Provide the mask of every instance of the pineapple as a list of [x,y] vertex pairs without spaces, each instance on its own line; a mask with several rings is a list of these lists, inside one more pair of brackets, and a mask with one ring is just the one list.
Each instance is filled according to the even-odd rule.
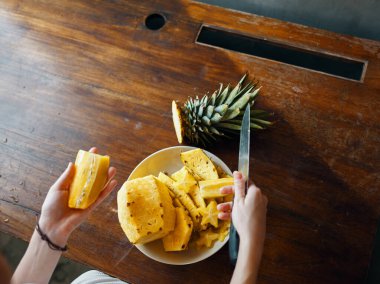
[[183,191],[179,189],[175,186],[176,182],[168,176],[161,172],[160,172],[158,176],[158,179],[167,186],[172,193],[174,193],[175,197],[179,199],[179,200],[188,211],[193,222],[195,228],[199,228],[198,227],[200,220],[200,215],[197,208],[194,204],[191,198]]
[[215,232],[214,233],[210,227],[209,229],[200,232],[200,236],[196,243],[195,243],[197,248],[200,249],[203,247],[209,248],[213,246],[214,242],[219,239],[219,234]]
[[109,156],[105,156],[81,150],[78,151],[75,163],[75,174],[70,187],[68,205],[70,208],[85,209],[95,202],[101,192],[102,191],[107,179],[108,171],[110,160]]
[[220,193],[220,188],[224,187],[225,186],[229,186],[234,184],[234,179],[232,178],[223,178],[216,180],[212,180],[200,181],[199,183],[201,196],[206,199],[211,198],[217,198],[226,196],[226,194],[224,194]]
[[180,155],[182,162],[191,173],[197,180],[211,180],[219,178],[216,168],[212,162],[209,158],[201,149],[197,148],[197,149],[192,150],[181,153]]
[[202,216],[202,220],[201,225],[204,226],[208,224],[210,224],[216,228],[218,227],[218,215],[217,204],[215,200],[212,200],[207,206],[206,208],[200,208],[199,211]]
[[218,239],[221,242],[223,242],[225,238],[229,233],[230,226],[231,222],[230,220],[223,220],[221,221],[220,222],[219,227],[215,230],[216,234],[217,232],[219,236]]
[[171,178],[177,182],[176,186],[183,190],[188,194],[192,187],[197,185],[197,181],[195,179],[186,168],[187,167],[184,167],[180,170],[176,172],[171,175]]
[[[243,116],[247,104],[253,105],[261,87],[258,87],[258,83],[250,81],[246,82],[247,74],[245,74],[237,85],[233,89],[228,85],[225,89],[221,83],[219,89],[214,92],[211,96],[205,95],[200,100],[197,96],[195,99],[189,98],[181,108],[176,101],[172,101],[172,112],[173,122],[178,141],[181,144],[185,138],[190,144],[199,145],[199,144],[206,145],[211,143],[221,137],[229,137],[230,134],[239,134]],[[268,120],[270,114],[265,111],[251,109],[251,129],[264,129],[273,123]]]
[[192,232],[193,227],[193,223],[191,219],[187,214],[183,207],[179,207],[175,209],[176,211],[176,222],[174,230],[167,235],[162,239],[165,251],[181,251],[187,249],[188,243],[190,239]]
[[132,244],[142,244],[150,242],[165,236],[174,229],[176,217],[175,212],[170,195],[166,186],[153,176],[148,176],[140,178],[125,182],[117,194],[118,214],[119,221],[123,230]]
[[175,185],[180,189],[184,190],[185,192],[189,194],[196,205],[198,207],[206,207],[205,201],[204,200],[201,195],[197,181],[195,179],[190,173],[186,167],[183,167],[182,169],[172,174],[172,179],[176,181]]
[[226,173],[221,166],[217,165],[215,165],[218,175],[221,178],[231,178],[231,176]]

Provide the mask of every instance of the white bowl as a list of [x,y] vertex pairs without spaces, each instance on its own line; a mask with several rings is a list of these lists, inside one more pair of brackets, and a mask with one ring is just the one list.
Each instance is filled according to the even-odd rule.
[[[228,235],[223,242],[216,241],[212,248],[205,248],[201,249],[189,248],[188,250],[179,252],[166,252],[165,253],[161,239],[156,241],[142,245],[136,245],[137,248],[148,257],[162,263],[177,265],[183,265],[195,263],[203,260],[213,255],[223,247],[228,240]],[[180,153],[194,149],[196,147],[184,146],[176,146],[163,149],[152,154],[143,160],[132,172],[128,178],[130,180],[152,174],[156,176],[161,172],[166,172],[171,174],[183,167],[183,165],[180,159]],[[222,168],[227,174],[232,175],[231,171],[223,161],[216,156],[204,150],[205,154],[216,164],[222,167]]]

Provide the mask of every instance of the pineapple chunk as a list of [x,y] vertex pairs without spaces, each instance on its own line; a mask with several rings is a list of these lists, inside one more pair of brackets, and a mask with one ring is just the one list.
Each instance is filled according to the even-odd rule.
[[182,118],[182,112],[180,108],[177,104],[173,99],[172,104],[172,117],[175,130],[177,138],[179,143],[182,144],[183,141],[184,131],[183,123]]
[[211,228],[207,229],[207,230],[200,232],[200,236],[196,243],[195,242],[197,248],[199,249],[203,247],[207,247],[208,248],[212,247],[215,241],[218,240],[220,234],[213,232]]
[[220,221],[219,227],[214,231],[219,234],[218,239],[221,242],[223,242],[225,238],[229,233],[229,230],[231,222],[230,220],[224,220]]
[[69,198],[68,205],[70,208],[85,209],[95,202],[101,192],[102,191],[107,179],[108,171],[110,160],[109,156],[104,156],[81,150],[78,151],[75,163],[75,174],[69,190]]
[[218,215],[217,204],[215,200],[213,200],[206,206],[208,207],[199,209],[199,211],[202,216],[202,220],[201,225],[204,226],[208,224],[210,224],[216,228],[218,227]]
[[198,208],[205,208],[206,206],[206,204],[202,196],[201,195],[200,190],[198,185],[197,185],[193,187],[189,190],[190,197],[191,196]]
[[176,211],[176,221],[174,230],[162,239],[165,251],[181,251],[187,249],[188,243],[190,239],[192,232],[193,227],[193,223],[191,219],[187,214],[184,208],[179,207],[175,209]]
[[231,176],[226,173],[221,166],[217,165],[215,165],[219,178],[231,178]]
[[219,178],[217,171],[214,165],[207,155],[200,149],[191,150],[180,154],[181,160],[187,168],[197,180],[211,180]]
[[222,179],[200,181],[199,183],[201,196],[206,199],[211,198],[217,198],[227,196],[227,194],[224,194],[220,193],[220,188],[224,187],[225,186],[229,186],[234,184],[234,179],[232,178],[220,178]]
[[142,244],[150,242],[163,237],[173,230],[175,225],[175,210],[167,187],[152,175],[125,182],[119,191],[117,196],[118,210],[118,217],[122,228],[131,243],[138,244]]
[[200,215],[197,208],[194,204],[190,197],[183,191],[177,188],[175,184],[175,181],[168,176],[161,172],[160,171],[158,178],[158,179],[166,185],[174,194],[176,198],[178,198],[183,205],[189,212],[195,228],[198,228],[200,220]]
[[174,198],[173,201],[173,205],[176,207],[180,207],[184,208],[184,207],[181,202],[180,202],[178,198]]
[[171,175],[171,178],[177,182],[181,183],[185,186],[190,188],[191,187],[195,185],[197,185],[197,181],[195,179],[190,173],[187,169],[186,167],[182,167],[179,171],[176,172]]
[[204,200],[200,194],[200,192],[197,181],[195,179],[190,173],[186,167],[183,167],[183,168],[170,176],[176,181],[176,184],[175,184],[178,188],[183,190],[190,195],[196,206],[201,208],[206,207],[205,201]]

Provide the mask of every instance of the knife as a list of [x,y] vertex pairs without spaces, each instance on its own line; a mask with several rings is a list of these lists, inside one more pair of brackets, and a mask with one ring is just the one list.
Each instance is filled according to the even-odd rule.
[[[250,104],[248,104],[244,113],[240,133],[239,159],[238,167],[238,171],[242,173],[245,184],[245,192],[248,186],[249,166],[250,142]],[[233,265],[236,265],[238,255],[239,245],[239,237],[237,232],[232,222],[231,221],[231,226],[229,236],[229,250],[230,260]]]

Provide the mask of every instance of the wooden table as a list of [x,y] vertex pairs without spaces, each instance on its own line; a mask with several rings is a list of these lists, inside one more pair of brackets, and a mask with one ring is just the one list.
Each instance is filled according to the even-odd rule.
[[[274,112],[277,122],[273,129],[253,134],[253,150],[251,159],[255,181],[269,197],[267,240],[259,277],[260,283],[361,283],[365,279],[372,248],[376,224],[380,214],[380,175],[378,170],[380,158],[380,43],[319,30],[276,20],[187,1],[153,1],[1,0],[0,9],[0,229],[26,240],[30,238],[48,188],[75,156],[78,149],[87,149],[94,145],[112,157],[112,163],[118,170],[118,179],[121,184],[137,164],[148,155],[160,149],[177,144],[171,121],[170,105],[172,99],[184,100],[189,96],[199,95],[217,88],[218,82],[235,83],[246,70],[259,79],[264,89],[257,106]],[[128,242],[118,223],[117,216],[116,192],[114,192],[72,236],[66,256],[133,283],[228,283],[232,272],[226,248],[204,261],[193,265],[178,267],[161,264],[145,257]],[[364,63],[363,75],[357,80],[346,79],[246,54],[201,44],[195,42],[202,23],[262,39],[300,48],[357,60]],[[208,149],[224,160],[234,170],[237,166],[237,144],[235,140],[215,145]],[[163,28],[153,31],[144,26],[145,17],[155,12],[163,14],[167,22]]]

